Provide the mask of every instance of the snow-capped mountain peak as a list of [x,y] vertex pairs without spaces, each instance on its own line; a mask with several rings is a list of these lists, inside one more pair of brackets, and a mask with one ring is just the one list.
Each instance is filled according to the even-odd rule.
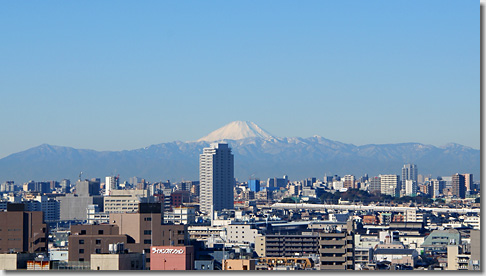
[[219,141],[224,140],[239,140],[252,137],[264,138],[265,139],[275,138],[273,135],[264,130],[254,123],[249,121],[234,121],[212,132],[206,136],[199,139],[198,142],[202,141],[211,142]]

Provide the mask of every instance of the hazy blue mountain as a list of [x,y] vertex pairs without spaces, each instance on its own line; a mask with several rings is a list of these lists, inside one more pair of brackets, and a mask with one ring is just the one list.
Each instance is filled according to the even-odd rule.
[[[416,163],[420,174],[435,176],[449,176],[455,173],[473,173],[476,180],[480,179],[480,151],[457,144],[449,144],[443,147],[413,143],[370,145],[357,146],[330,140],[317,136],[306,138],[278,138],[264,131],[251,122],[228,123],[229,129],[219,129],[216,134],[210,134],[211,140],[229,142],[235,156],[235,177],[244,182],[250,177],[256,177],[265,180],[269,177],[288,175],[291,180],[298,180],[308,177],[322,178],[325,174],[332,175],[352,174],[359,177],[367,173],[371,176],[382,174],[401,174],[401,169],[404,163]],[[48,145],[44,144],[0,159],[0,181],[13,180],[18,184],[31,180],[61,180],[65,178],[75,181],[82,170],[83,178],[104,177],[115,173],[120,175],[122,181],[134,176],[142,177],[152,182],[163,180],[179,181],[183,180],[198,180],[198,158],[203,149],[211,143],[210,139],[193,142],[173,142],[154,145],[136,150],[114,151],[98,151]],[[242,138],[237,140],[227,139],[227,136]]]

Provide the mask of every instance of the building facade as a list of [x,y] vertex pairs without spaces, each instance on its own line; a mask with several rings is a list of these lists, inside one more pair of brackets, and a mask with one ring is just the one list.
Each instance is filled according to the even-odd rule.
[[195,254],[193,246],[153,246],[150,251],[150,255],[152,260],[152,264],[149,270],[193,270],[194,266]]
[[394,197],[398,197],[400,194],[400,183],[399,176],[397,175],[380,175],[381,191],[382,194],[390,195]]
[[125,235],[119,235],[119,226],[108,224],[103,224],[99,225],[71,225],[71,234],[68,239],[69,239],[68,260],[71,262],[89,262],[91,259],[91,254],[105,254],[110,253],[110,244],[122,244],[126,245],[128,242],[128,237]]
[[466,186],[466,181],[464,175],[458,173],[452,176],[452,195],[457,197],[460,198],[465,198]]
[[16,206],[12,208],[9,205],[6,212],[0,212],[0,253],[47,253],[48,247],[48,230],[47,226],[44,222],[42,212],[38,211],[23,211],[23,204],[15,204]]

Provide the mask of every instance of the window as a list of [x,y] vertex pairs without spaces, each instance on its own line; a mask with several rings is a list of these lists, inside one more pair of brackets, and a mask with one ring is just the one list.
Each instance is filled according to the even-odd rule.
[[99,248],[95,250],[96,255],[97,254],[101,254],[101,248],[100,250]]
[[86,235],[86,230],[81,230],[80,233],[80,235]]
[[79,244],[84,244],[84,240],[79,240]]
[[104,231],[102,230],[98,230],[98,233],[99,235],[103,235]]
[[145,254],[146,253],[150,253],[150,249],[144,249]]
[[84,254],[84,249],[79,249],[79,253],[82,254]]
[[151,239],[145,239],[144,242],[144,244],[151,244]]
[[152,231],[150,230],[144,230],[144,235],[151,235],[152,233]]
[[78,258],[79,262],[84,262],[84,258],[79,258],[79,260]]
[[148,217],[144,218],[144,221],[152,221],[152,218],[151,217]]
[[96,244],[101,244],[101,239],[96,239]]
[[178,240],[178,244],[184,244],[184,240]]

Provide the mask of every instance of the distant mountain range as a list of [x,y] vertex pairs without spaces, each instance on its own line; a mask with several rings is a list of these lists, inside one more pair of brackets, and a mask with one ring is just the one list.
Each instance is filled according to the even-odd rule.
[[40,181],[70,179],[73,183],[78,177],[79,173],[83,171],[83,178],[105,177],[115,173],[120,175],[122,181],[134,176],[141,177],[151,182],[164,181],[198,180],[198,158],[203,149],[212,142],[223,141],[229,144],[235,156],[235,177],[242,181],[247,181],[250,177],[265,180],[269,177],[288,175],[290,180],[299,180],[309,177],[321,178],[325,175],[339,175],[352,174],[359,177],[367,173],[371,176],[382,174],[401,174],[401,169],[404,163],[413,163],[417,165],[419,174],[435,176],[449,176],[455,173],[473,173],[476,180],[480,179],[480,151],[472,148],[453,143],[442,147],[413,143],[388,144],[356,146],[326,139],[319,136],[304,138],[280,138],[272,135],[251,122],[236,121],[227,125],[194,142],[182,142],[178,141],[159,144],[135,150],[111,151],[98,151],[57,146],[45,144],[0,159],[0,182],[14,180],[18,185],[30,180]]

